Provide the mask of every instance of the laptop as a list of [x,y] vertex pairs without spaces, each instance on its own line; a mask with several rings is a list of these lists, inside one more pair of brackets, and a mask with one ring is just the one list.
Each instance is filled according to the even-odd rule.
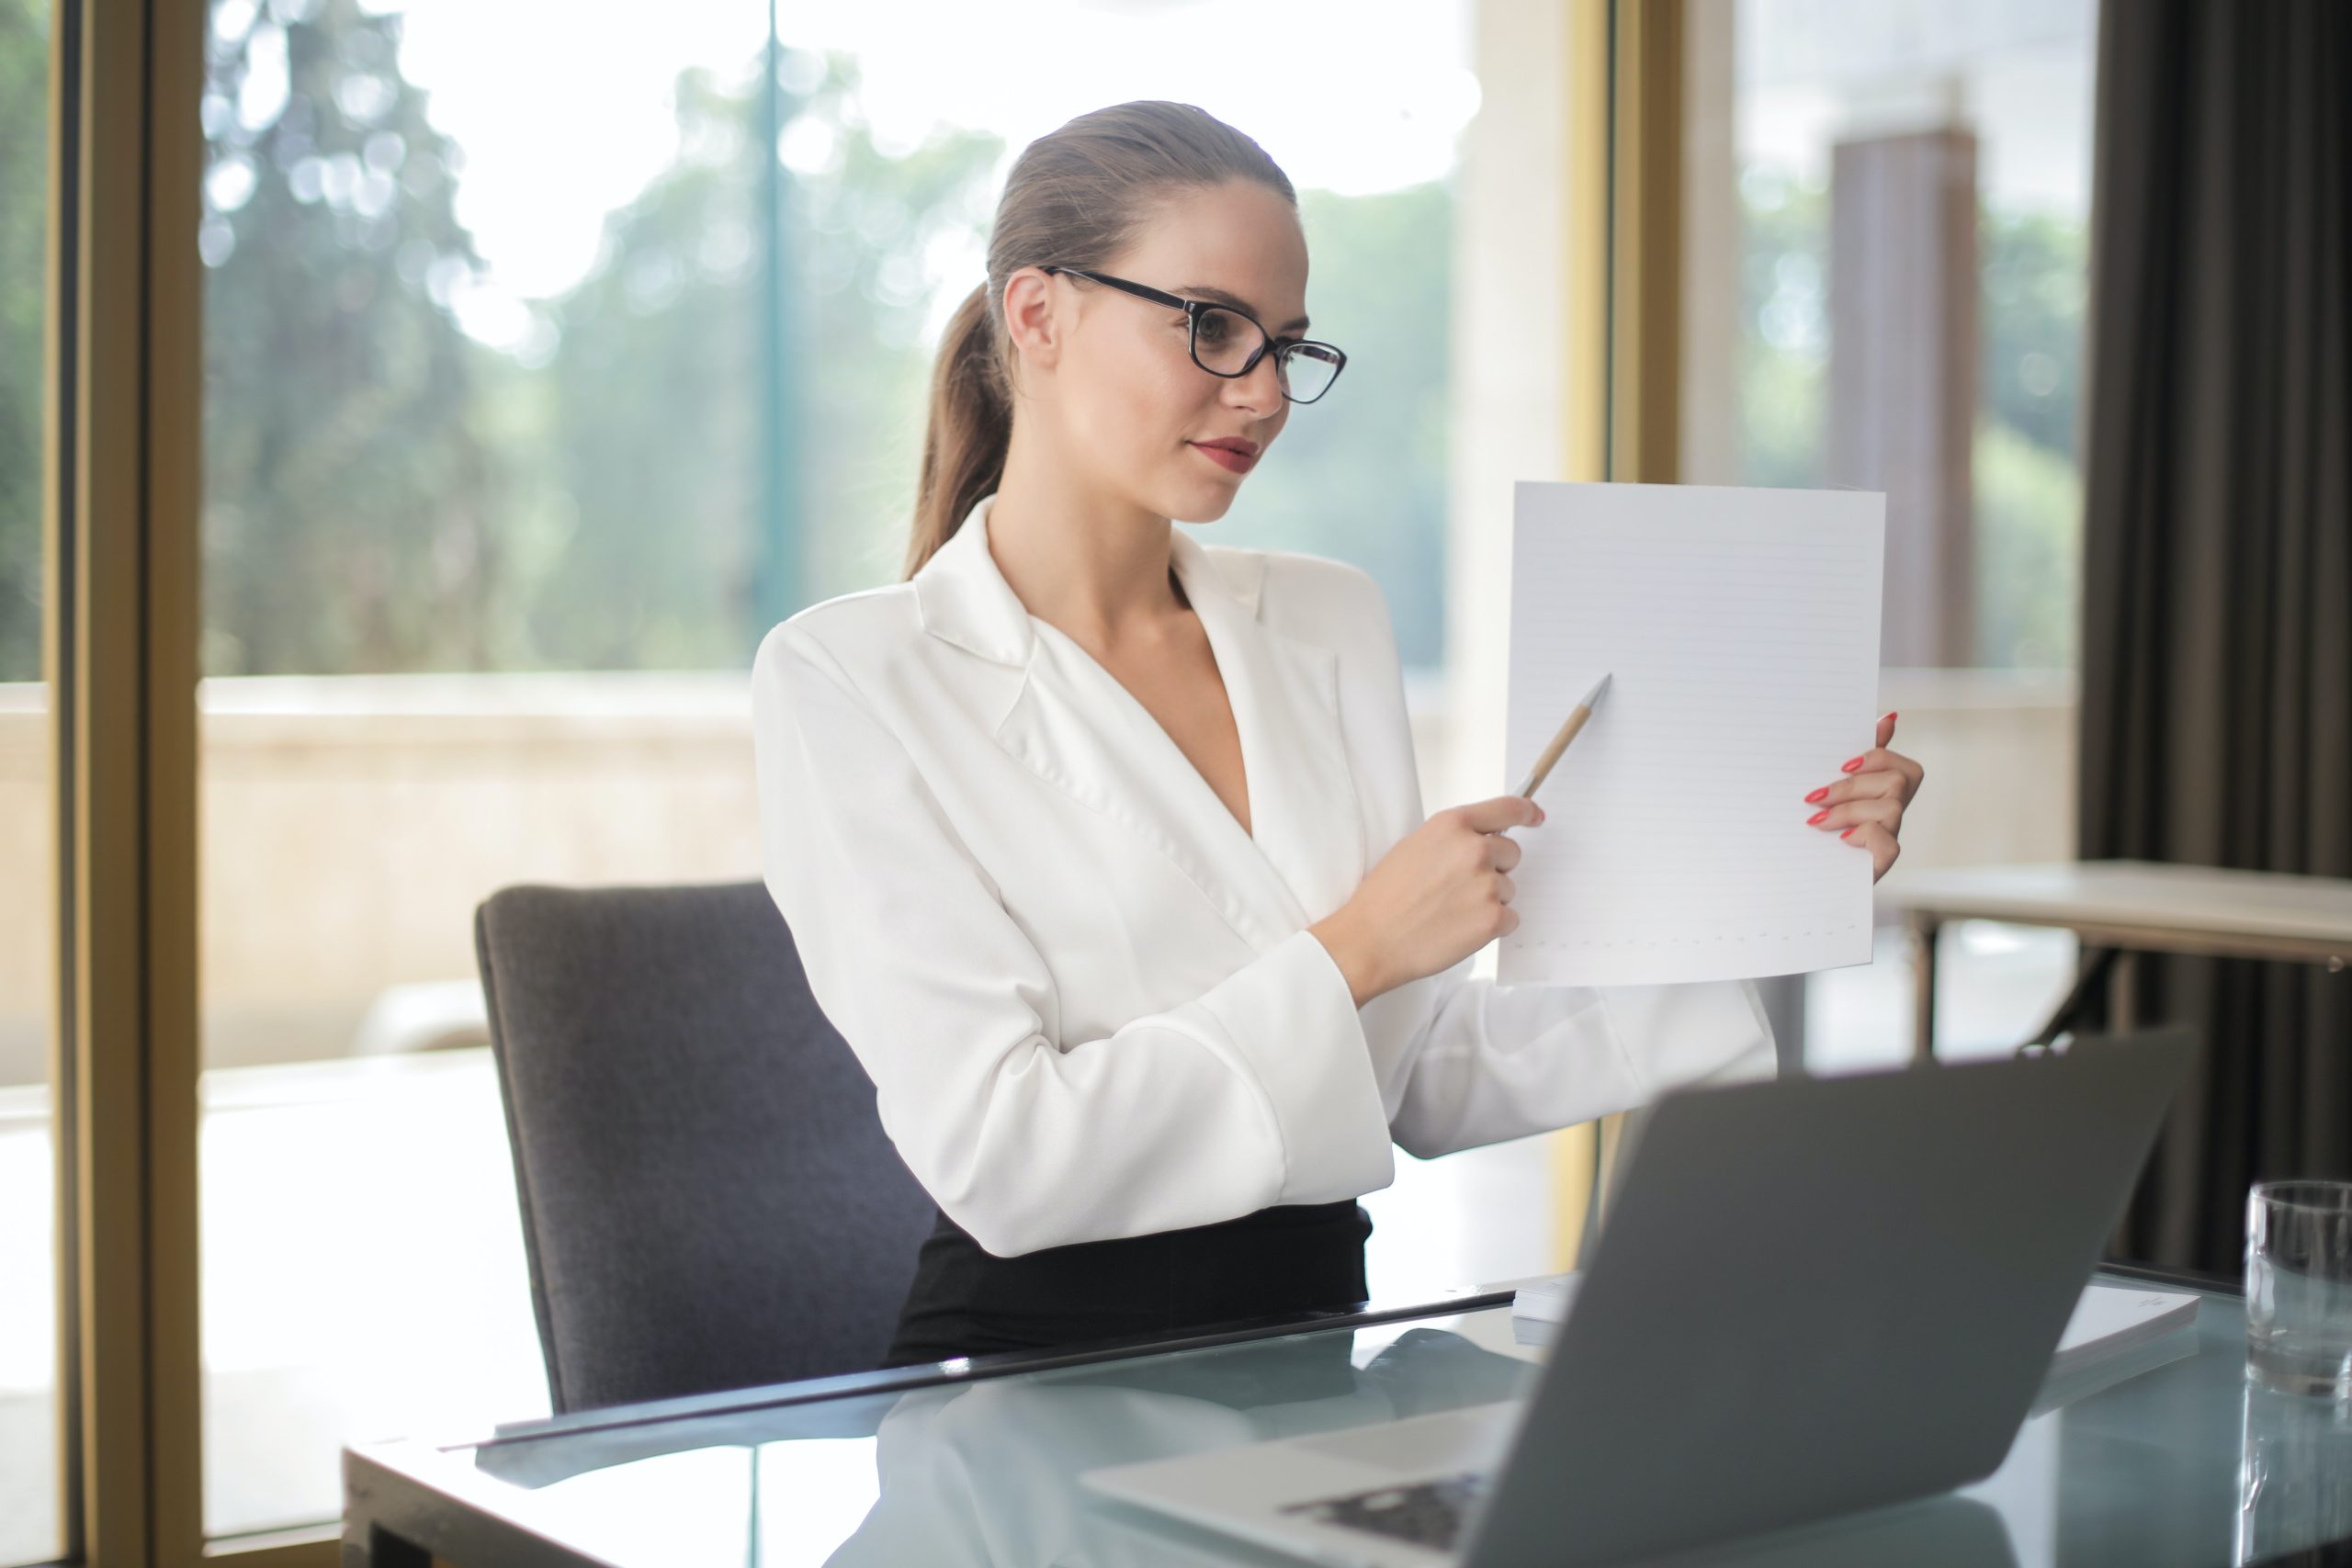
[[1941,1492],[1990,1475],[2007,1454],[2197,1046],[2191,1027],[2079,1041],[2061,1055],[1671,1091],[1656,1102],[1547,1363],[1527,1398],[1088,1472],[1081,1479],[1097,1492],[1299,1557],[1355,1568],[1596,1564],[1638,1560]]

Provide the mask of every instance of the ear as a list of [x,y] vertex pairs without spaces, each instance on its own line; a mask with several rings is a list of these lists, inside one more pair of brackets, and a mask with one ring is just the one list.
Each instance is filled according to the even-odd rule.
[[1018,358],[1049,371],[1057,364],[1063,324],[1059,312],[1061,292],[1055,278],[1035,266],[1018,269],[1007,278],[1003,299],[1004,321]]

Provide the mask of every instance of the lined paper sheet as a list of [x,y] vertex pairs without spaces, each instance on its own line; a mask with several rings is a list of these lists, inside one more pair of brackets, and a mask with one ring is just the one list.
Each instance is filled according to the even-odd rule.
[[1577,702],[1605,671],[1614,678],[1592,718],[1536,791],[1546,824],[1512,832],[1525,853],[1512,874],[1520,927],[1498,942],[1498,982],[1631,986],[1749,977],[1862,964],[1871,959],[1871,855],[1806,821],[1805,793],[1840,777],[1840,764],[1875,741],[1885,498],[1874,492],[1521,481],[1516,486],[1506,789],[1516,789]]

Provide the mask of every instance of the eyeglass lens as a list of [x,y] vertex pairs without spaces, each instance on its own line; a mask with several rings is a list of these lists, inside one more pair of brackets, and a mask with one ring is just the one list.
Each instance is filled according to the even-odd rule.
[[[1194,356],[1204,368],[1223,376],[1237,376],[1268,340],[1263,331],[1247,319],[1228,310],[1211,309],[1199,311],[1192,342]],[[1328,389],[1338,373],[1338,364],[1321,344],[1306,344],[1291,345],[1283,354],[1277,368],[1287,395],[1295,401],[1311,401]]]

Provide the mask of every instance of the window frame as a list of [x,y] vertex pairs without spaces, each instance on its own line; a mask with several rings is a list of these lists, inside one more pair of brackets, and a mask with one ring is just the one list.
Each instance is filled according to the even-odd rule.
[[[49,318],[43,371],[51,414],[44,437],[45,672],[52,690],[58,952],[52,1069],[60,1214],[60,1431],[65,1562],[119,1568],[187,1568],[226,1559],[249,1568],[328,1568],[340,1562],[339,1527],[208,1542],[204,1535],[198,1234],[198,715],[203,268],[196,246],[205,151],[199,115],[209,6],[143,0],[52,0]],[[1566,478],[1673,480],[1678,291],[1662,281],[1679,276],[1679,115],[1683,0],[1567,0],[1556,77],[1568,90],[1563,366]],[[1580,1128],[1555,1144],[1573,1247],[1604,1138]]]

